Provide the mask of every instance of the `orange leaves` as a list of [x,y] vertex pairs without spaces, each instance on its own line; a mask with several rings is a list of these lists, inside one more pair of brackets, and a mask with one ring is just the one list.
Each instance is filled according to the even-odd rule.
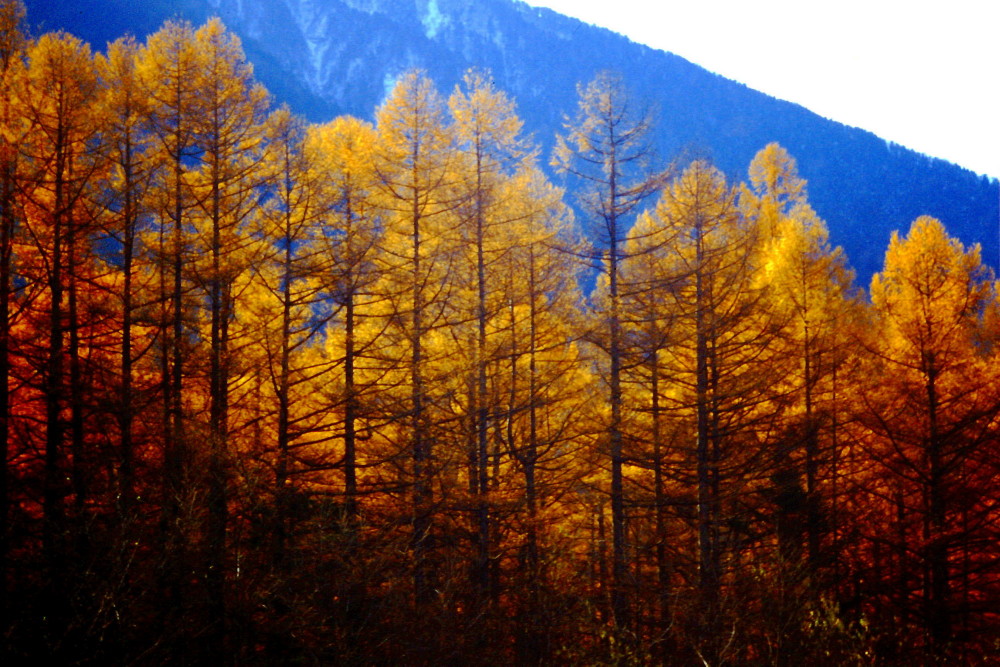
[[939,369],[958,357],[970,353],[987,302],[993,295],[988,270],[981,265],[978,245],[966,251],[958,240],[948,237],[942,223],[925,215],[914,222],[907,237],[903,240],[895,233],[887,250],[884,270],[873,278],[871,292],[872,302],[888,337],[888,341],[897,352],[894,360],[915,369],[926,368],[930,353]]

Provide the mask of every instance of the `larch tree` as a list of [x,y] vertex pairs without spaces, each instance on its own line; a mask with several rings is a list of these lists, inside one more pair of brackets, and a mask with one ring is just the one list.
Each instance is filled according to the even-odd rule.
[[[307,125],[283,106],[273,113],[268,122],[268,142],[264,154],[266,167],[272,172],[271,194],[263,221],[264,231],[272,246],[254,269],[261,294],[251,294],[246,309],[253,310],[258,321],[257,344],[263,347],[260,363],[271,389],[262,400],[276,401],[273,461],[275,514],[272,534],[273,564],[278,572],[285,567],[292,498],[300,441],[316,431],[306,425],[315,421],[297,410],[303,384],[324,376],[325,365],[313,366],[302,357],[326,320],[316,315],[324,296],[320,278],[327,265],[322,253],[320,229],[327,209],[321,194],[320,177],[305,149]],[[261,405],[261,412],[271,412],[267,406]]]
[[804,620],[818,602],[835,570],[837,505],[843,485],[838,478],[842,446],[837,424],[846,410],[842,387],[848,374],[847,358],[854,353],[852,334],[860,319],[860,304],[852,284],[853,274],[841,249],[831,247],[826,226],[807,202],[806,183],[798,174],[795,160],[779,144],[769,144],[751,161],[749,186],[744,185],[739,200],[745,216],[755,220],[761,236],[758,281],[768,287],[766,307],[781,328],[775,346],[789,362],[783,380],[776,383],[775,393],[786,408],[784,434],[775,446],[771,472],[776,576],[768,581],[769,608],[777,615],[768,620],[776,629],[771,644],[778,660],[788,660],[802,650],[796,642],[807,641],[788,629],[810,627]]
[[[15,95],[19,78],[23,76],[26,41],[23,29],[25,9],[21,0],[5,0],[0,6],[0,384],[0,474],[0,573],[6,583],[10,537],[10,462],[12,367],[11,331],[15,308],[12,291],[14,283],[14,242],[18,227],[19,213],[16,199],[17,185],[17,145],[23,130],[23,121],[20,115]],[[7,586],[5,582],[0,589],[0,605],[3,609],[0,625],[5,631],[8,626]]]
[[625,455],[623,446],[621,369],[623,352],[619,276],[623,240],[629,225],[629,217],[639,205],[662,186],[663,174],[651,167],[652,153],[650,145],[652,119],[649,113],[637,109],[620,75],[605,71],[600,73],[586,86],[579,86],[579,106],[576,116],[565,123],[567,135],[558,135],[552,162],[557,170],[582,182],[581,206],[594,228],[596,245],[590,258],[607,277],[607,305],[600,314],[598,345],[607,357],[610,419],[607,428],[607,446],[610,460],[613,558],[612,604],[616,626],[627,631],[630,627],[630,616],[626,506],[623,470]]
[[[25,203],[25,226],[31,241],[33,259],[24,276],[42,290],[38,326],[46,333],[37,344],[36,363],[44,405],[43,561],[51,568],[52,603],[62,608],[70,553],[66,538],[73,534],[67,521],[67,498],[74,497],[73,514],[79,519],[87,500],[85,436],[83,420],[83,401],[87,399],[82,385],[78,310],[78,290],[82,264],[87,261],[89,222],[82,203],[99,161],[93,151],[93,141],[98,131],[94,110],[97,88],[90,48],[78,39],[64,33],[49,33],[36,40],[27,50],[28,68],[20,95],[30,128],[18,147],[24,167],[21,194]],[[57,633],[65,612],[54,610],[50,619]]]
[[[184,526],[191,509],[188,498],[193,491],[190,484],[192,449],[188,441],[184,397],[186,369],[189,365],[190,304],[191,280],[186,266],[189,261],[192,199],[186,174],[189,164],[198,153],[193,140],[194,118],[202,113],[194,84],[199,58],[194,45],[194,30],[189,23],[169,21],[148,37],[139,55],[140,86],[150,105],[150,131],[152,138],[155,175],[148,192],[153,210],[154,224],[144,243],[155,260],[158,338],[157,350],[162,408],[162,485],[161,494],[163,569],[162,582],[168,596],[178,613],[189,605],[188,584],[183,572],[190,565],[189,542]],[[186,650],[182,641],[175,647],[182,652]],[[178,615],[170,620],[181,622]]]
[[469,447],[469,489],[475,500],[476,534],[476,553],[472,569],[474,586],[482,597],[486,597],[490,587],[491,520],[487,496],[489,491],[489,426],[491,413],[495,413],[497,398],[489,395],[488,370],[496,355],[496,345],[490,345],[488,323],[500,306],[495,292],[499,286],[491,277],[514,239],[510,235],[510,229],[518,212],[512,211],[509,200],[512,192],[503,186],[518,169],[523,169],[530,156],[520,134],[522,126],[511,100],[488,81],[484,73],[471,71],[465,74],[462,87],[456,88],[449,101],[456,137],[456,149],[465,156],[467,197],[459,210],[472,252],[468,262],[473,276],[472,319],[475,323],[474,346],[474,386],[469,404],[471,441]]
[[120,299],[121,332],[118,375],[119,393],[115,413],[119,434],[117,484],[118,509],[123,522],[131,522],[136,500],[136,416],[144,402],[136,388],[135,365],[150,349],[150,341],[136,342],[136,312],[145,306],[148,296],[141,283],[140,256],[140,237],[143,222],[148,220],[150,203],[146,193],[154,172],[148,123],[150,111],[140,87],[138,69],[139,45],[132,39],[124,38],[108,45],[107,55],[97,54],[96,63],[100,85],[100,108],[107,121],[100,147],[110,166],[100,201],[103,212],[101,223],[104,233],[120,247],[120,256],[115,263],[122,280],[111,285]]
[[332,322],[336,335],[328,335],[328,341],[339,341],[331,361],[343,370],[342,394],[330,398],[343,417],[336,429],[342,435],[343,449],[341,464],[344,481],[343,492],[347,523],[357,530],[360,508],[358,444],[372,415],[366,404],[370,399],[370,384],[378,381],[366,376],[365,367],[372,367],[370,348],[377,336],[367,324],[379,307],[373,287],[377,279],[378,251],[381,234],[375,200],[377,181],[373,160],[377,138],[372,124],[351,117],[342,117],[310,130],[307,146],[315,161],[316,176],[323,184],[325,225],[322,239],[328,269],[323,279],[329,296]]
[[326,277],[330,264],[322,238],[329,207],[324,191],[325,174],[318,168],[318,157],[307,149],[310,126],[283,106],[270,114],[265,129],[267,140],[259,168],[266,177],[266,198],[261,207],[261,220],[253,225],[266,243],[248,267],[249,281],[242,289],[237,314],[242,332],[235,382],[241,385],[238,423],[243,432],[233,439],[232,455],[241,463],[235,469],[245,490],[244,502],[255,524],[269,536],[260,563],[269,575],[262,596],[273,611],[271,621],[262,625],[266,650],[273,660],[287,659],[299,648],[292,638],[292,628],[304,623],[299,612],[309,594],[295,583],[310,575],[313,562],[304,552],[302,543],[309,517],[301,513],[317,470],[330,470],[330,403],[320,398],[331,379],[333,365],[322,354],[322,331],[328,320]]
[[208,320],[208,441],[206,505],[207,514],[205,571],[210,618],[217,629],[209,650],[220,657],[225,655],[226,629],[227,541],[232,448],[230,418],[234,376],[234,323],[237,319],[237,301],[260,251],[255,232],[264,174],[258,167],[263,149],[263,131],[269,100],[266,90],[254,80],[252,66],[246,61],[239,39],[226,30],[219,19],[212,19],[194,33],[194,46],[201,60],[192,83],[198,92],[200,113],[192,119],[193,141],[199,152],[200,165],[189,176],[195,206],[193,217],[198,261],[194,262],[196,282]]
[[[538,170],[525,167],[505,186],[510,192],[509,214],[514,213],[509,247],[492,268],[493,281],[506,306],[492,313],[488,329],[498,340],[489,380],[494,396],[494,437],[501,450],[492,452],[493,469],[491,488],[500,490],[502,481],[514,489],[521,511],[514,517],[521,578],[515,580],[522,591],[518,641],[522,662],[535,664],[551,658],[551,637],[557,622],[548,602],[556,596],[554,589],[563,584],[550,574],[552,554],[564,546],[557,537],[571,513],[563,496],[566,490],[581,488],[591,462],[585,454],[595,435],[590,417],[598,412],[592,388],[595,380],[574,337],[575,312],[581,301],[573,265],[563,251],[574,243],[569,231],[570,217],[557,189],[549,184]],[[506,454],[521,477],[519,483],[500,473],[500,453]],[[512,502],[510,493],[498,495],[498,502]]]
[[[835,376],[849,353],[850,324],[859,318],[859,305],[852,287],[853,273],[848,266],[842,248],[831,248],[825,223],[815,213],[806,199],[806,182],[798,176],[795,160],[778,144],[771,144],[760,151],[750,166],[750,187],[743,190],[741,201],[745,214],[757,220],[763,236],[760,279],[770,286],[771,311],[782,314],[786,330],[783,337],[799,367],[790,376],[789,390],[796,405],[792,411],[800,422],[789,426],[801,436],[801,477],[804,483],[806,509],[805,538],[810,568],[818,567],[823,534],[820,489],[822,479],[830,482],[831,468],[824,473],[820,467],[833,465],[837,456],[834,429],[837,411]],[[820,443],[825,431],[827,444]]]
[[378,481],[387,466],[377,447],[372,447],[373,436],[385,423],[393,424],[397,415],[386,415],[380,406],[382,381],[393,370],[382,363],[381,335],[390,325],[385,315],[387,305],[378,291],[383,218],[376,204],[380,186],[373,160],[377,145],[376,131],[371,123],[344,115],[328,123],[310,128],[305,147],[321,196],[324,211],[317,239],[323,268],[318,277],[326,301],[322,311],[325,326],[320,358],[330,369],[318,394],[326,411],[327,457],[313,462],[321,472],[325,467],[337,470],[333,479],[326,473],[335,512],[337,554],[334,563],[341,580],[333,585],[334,604],[329,613],[331,621],[352,636],[363,636],[365,620],[358,610],[363,608],[371,590],[381,582],[376,554],[365,548],[372,534],[365,531],[369,514],[385,497]]
[[94,146],[104,165],[89,191],[95,251],[91,270],[80,278],[87,289],[80,321],[90,391],[101,400],[87,402],[88,431],[104,433],[104,437],[94,439],[98,456],[104,461],[103,500],[97,507],[114,517],[101,531],[94,531],[100,562],[92,571],[104,590],[91,593],[111,601],[94,616],[93,633],[107,632],[124,646],[137,632],[151,599],[145,595],[133,595],[131,586],[152,592],[154,569],[140,566],[137,556],[146,540],[157,532],[154,526],[143,519],[146,509],[141,500],[156,497],[159,485],[157,455],[161,425],[157,408],[159,383],[153,369],[157,328],[147,315],[156,296],[151,281],[153,274],[140,238],[150,225],[150,184],[155,172],[148,125],[149,109],[141,89],[137,70],[140,45],[126,37],[108,45],[107,53],[94,56],[99,89],[95,108],[101,119],[101,133]]
[[624,288],[621,292],[626,363],[623,372],[623,392],[634,416],[626,431],[626,440],[632,444],[630,458],[634,464],[651,472],[653,477],[645,484],[637,481],[637,487],[649,493],[651,483],[653,516],[652,541],[655,563],[655,621],[661,633],[670,623],[671,583],[674,557],[671,553],[671,507],[678,492],[672,483],[672,467],[684,465],[672,441],[671,412],[667,396],[672,382],[664,363],[677,333],[674,320],[677,314],[670,306],[670,294],[684,283],[684,276],[677,273],[676,264],[669,259],[672,246],[680,242],[677,236],[684,233],[678,225],[663,225],[651,211],[639,216],[626,241],[621,273]]
[[403,76],[376,115],[377,145],[373,160],[378,180],[378,205],[386,227],[379,255],[383,279],[377,288],[389,307],[390,333],[396,340],[395,349],[383,352],[398,370],[399,401],[397,415],[403,418],[397,425],[402,441],[407,443],[410,451],[409,482],[412,498],[412,529],[410,539],[414,596],[418,604],[429,603],[438,573],[434,564],[435,503],[434,482],[444,465],[444,451],[435,449],[433,361],[432,354],[447,354],[428,345],[430,336],[453,318],[446,295],[451,285],[451,266],[454,261],[457,196],[454,180],[456,176],[453,132],[447,123],[444,102],[430,80],[421,72],[411,72]]
[[665,237],[672,239],[659,250],[663,267],[660,279],[672,283],[663,306],[673,311],[671,345],[663,353],[662,370],[670,386],[664,397],[681,430],[673,438],[685,455],[678,472],[687,471],[684,482],[694,490],[694,524],[697,548],[697,595],[702,647],[697,649],[710,664],[723,656],[725,612],[722,602],[729,571],[750,536],[747,505],[765,466],[766,445],[773,439],[780,408],[772,403],[771,383],[780,370],[773,347],[778,329],[764,307],[766,290],[756,284],[754,272],[758,249],[758,228],[739,211],[736,194],[719,171],[701,161],[693,163],[667,188],[652,214]]
[[945,657],[958,627],[967,632],[971,621],[962,601],[984,593],[961,590],[971,582],[961,564],[995,522],[992,511],[977,500],[981,484],[995,485],[995,472],[983,479],[984,445],[992,436],[989,426],[998,414],[995,393],[990,387],[995,382],[987,352],[984,315],[996,306],[990,271],[981,264],[978,245],[968,249],[947,234],[940,221],[926,216],[915,220],[905,238],[894,233],[886,255],[884,269],[872,279],[871,294],[879,335],[871,350],[882,386],[866,393],[869,412],[865,422],[877,437],[873,456],[880,464],[887,487],[897,489],[896,530],[888,531],[904,542],[896,545],[903,568],[909,560],[912,579],[900,581],[902,595],[918,598],[917,619],[925,634],[924,648],[933,655]]

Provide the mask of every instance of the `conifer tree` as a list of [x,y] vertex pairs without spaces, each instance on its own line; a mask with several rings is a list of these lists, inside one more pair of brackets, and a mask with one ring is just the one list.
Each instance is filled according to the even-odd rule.
[[868,392],[869,427],[879,437],[872,457],[881,465],[886,483],[898,490],[896,519],[900,567],[909,565],[913,580],[900,580],[902,600],[912,595],[919,599],[918,617],[925,634],[924,649],[943,659],[959,623],[970,623],[969,615],[957,613],[961,607],[959,592],[967,601],[972,593],[960,589],[970,581],[960,576],[959,556],[968,554],[968,542],[977,540],[977,532],[968,528],[984,520],[986,510],[976,500],[979,483],[995,483],[970,472],[980,468],[979,457],[988,432],[986,425],[997,416],[997,402],[988,386],[994,382],[983,348],[985,315],[996,305],[990,271],[981,264],[978,245],[966,250],[960,242],[948,236],[940,221],[926,216],[915,220],[905,238],[894,233],[886,254],[885,268],[872,279],[871,294],[879,335],[873,350],[882,386]]
[[[594,464],[585,453],[591,448],[599,399],[592,391],[596,378],[590,373],[574,336],[579,319],[573,315],[581,301],[572,265],[563,251],[575,243],[569,231],[569,215],[557,191],[535,169],[522,169],[507,185],[515,195],[510,201],[516,216],[511,228],[510,247],[493,268],[506,307],[492,314],[490,330],[496,332],[500,354],[492,366],[491,380],[498,401],[495,436],[522,476],[520,483],[506,481],[517,490],[523,508],[514,525],[518,528],[519,562],[521,574],[522,610],[518,637],[521,660],[533,664],[550,659],[550,640],[559,622],[549,604],[559,594],[552,589],[560,585],[549,572],[552,555],[563,546],[555,537],[565,519],[579,508],[567,508],[563,492],[582,487]],[[493,488],[499,488],[498,469],[498,451],[494,455]],[[497,502],[509,501],[509,495],[501,495]]]
[[671,344],[664,352],[663,372],[671,387],[667,393],[672,413],[680,420],[688,445],[677,443],[682,448],[697,511],[693,521],[697,537],[697,581],[702,652],[709,662],[722,658],[724,613],[722,594],[727,581],[727,565],[750,536],[745,505],[752,501],[750,491],[768,463],[765,456],[781,409],[771,401],[770,378],[780,370],[773,349],[778,327],[763,307],[767,291],[754,281],[758,252],[758,228],[739,213],[735,191],[720,172],[703,162],[694,162],[665,191],[653,214],[664,238],[671,239],[659,249],[663,266],[661,278],[672,284],[665,307],[673,313]]
[[11,434],[12,348],[11,331],[15,308],[12,298],[14,277],[13,250],[19,217],[16,199],[17,179],[17,144],[23,127],[15,93],[19,85],[18,79],[23,75],[26,40],[22,27],[26,10],[21,0],[5,0],[0,6],[0,384],[0,474],[0,575],[5,583],[0,587],[0,606],[3,610],[0,625],[5,632],[8,627],[7,578],[10,540]]
[[516,213],[510,209],[512,191],[503,185],[516,171],[523,168],[529,156],[519,135],[522,124],[516,115],[512,101],[487,81],[483,73],[470,71],[465,76],[462,87],[456,89],[449,101],[454,123],[458,151],[465,155],[467,196],[461,208],[474,256],[470,259],[474,296],[475,345],[473,394],[469,402],[472,440],[469,447],[469,488],[476,501],[476,553],[473,569],[473,584],[483,596],[490,588],[491,521],[487,497],[489,490],[489,417],[496,409],[496,400],[488,392],[488,368],[494,355],[488,343],[488,324],[498,307],[498,299],[491,292],[499,286],[491,280],[493,268],[516,240],[509,233]]
[[121,283],[113,284],[120,298],[121,335],[118,373],[119,395],[115,411],[119,432],[117,491],[119,510],[123,521],[130,521],[136,498],[136,466],[135,421],[141,401],[135,385],[135,364],[149,348],[148,344],[136,344],[136,311],[144,305],[141,293],[139,264],[141,224],[148,219],[149,198],[147,194],[154,173],[148,123],[150,111],[140,86],[138,70],[139,45],[128,37],[109,44],[106,56],[98,54],[96,61],[100,83],[100,107],[107,120],[101,143],[101,150],[110,166],[107,181],[100,198],[104,232],[120,246],[120,263]]
[[744,188],[740,198],[745,214],[755,219],[762,235],[761,279],[770,286],[770,309],[785,320],[787,344],[799,367],[791,377],[796,378],[788,388],[797,404],[794,411],[801,416],[801,424],[791,426],[801,430],[803,441],[801,476],[805,485],[807,550],[810,567],[818,566],[821,535],[820,465],[837,454],[828,446],[821,446],[821,432],[835,411],[833,377],[847,354],[847,337],[851,323],[858,315],[858,305],[852,292],[853,273],[848,267],[842,249],[830,247],[825,223],[817,216],[806,199],[806,182],[798,176],[795,160],[778,144],[770,144],[759,152],[750,166],[750,188]]
[[283,107],[273,113],[268,122],[268,142],[265,154],[266,165],[271,174],[273,194],[264,220],[264,232],[273,245],[254,269],[262,294],[251,293],[245,308],[260,320],[253,335],[262,349],[261,369],[272,385],[264,400],[275,400],[274,494],[275,518],[272,537],[274,566],[279,570],[284,567],[290,518],[289,513],[295,468],[297,440],[307,435],[309,430],[299,419],[310,419],[297,413],[297,398],[301,398],[299,384],[324,377],[323,367],[302,368],[302,354],[314,339],[324,320],[313,315],[324,297],[319,278],[325,267],[318,233],[326,210],[320,194],[319,175],[314,172],[312,161],[304,149],[307,129],[305,123]]
[[315,158],[315,177],[323,182],[325,232],[322,237],[329,268],[324,282],[331,301],[331,318],[338,335],[329,338],[340,340],[331,362],[343,368],[343,392],[332,400],[343,416],[338,430],[342,433],[343,449],[344,500],[348,523],[356,528],[359,511],[359,459],[358,444],[366,423],[371,424],[374,416],[366,404],[370,399],[369,385],[378,381],[364,371],[372,365],[372,346],[377,335],[369,324],[377,310],[383,307],[373,289],[377,279],[378,251],[381,236],[375,203],[377,176],[374,170],[373,157],[377,139],[374,128],[367,122],[345,116],[311,130],[307,146]]
[[[187,344],[191,318],[188,312],[191,281],[185,264],[189,261],[190,213],[193,203],[186,177],[187,166],[197,153],[193,140],[194,118],[201,113],[194,82],[199,61],[194,42],[194,30],[189,23],[169,21],[148,38],[139,56],[140,87],[150,103],[150,130],[153,144],[155,176],[149,193],[153,207],[154,225],[145,244],[155,259],[157,284],[158,350],[162,428],[162,517],[163,583],[174,610],[181,615],[188,605],[187,582],[183,573],[190,565],[188,542],[194,537],[185,532],[186,515],[192,510],[187,499],[193,491],[190,484],[192,449],[187,439],[184,395],[186,370],[190,350]],[[188,649],[183,641],[176,646],[182,652]]]
[[28,50],[28,68],[20,94],[25,103],[25,116],[32,129],[19,144],[24,169],[21,191],[25,204],[25,225],[32,242],[32,265],[25,275],[41,292],[43,307],[35,324],[46,333],[35,355],[44,409],[42,528],[43,561],[48,568],[51,588],[50,632],[65,632],[66,615],[65,602],[67,568],[73,547],[67,538],[74,533],[66,517],[71,509],[66,500],[74,498],[72,517],[80,519],[87,500],[85,436],[82,411],[85,394],[81,378],[78,299],[78,281],[87,252],[88,219],[82,202],[98,164],[91,145],[98,131],[94,110],[96,81],[89,47],[66,33],[49,33],[32,43]]
[[851,339],[862,312],[852,286],[853,275],[840,248],[831,248],[825,224],[808,204],[805,181],[799,177],[795,160],[780,146],[772,143],[761,150],[750,164],[750,183],[742,188],[740,203],[745,215],[755,221],[761,236],[758,281],[768,287],[766,308],[782,329],[774,345],[787,363],[782,365],[785,378],[774,385],[775,399],[787,408],[783,434],[775,448],[770,474],[776,545],[766,607],[774,612],[773,652],[788,659],[802,651],[801,642],[810,642],[787,628],[807,627],[803,619],[814,611],[835,572],[837,539],[839,471],[841,440],[838,423],[846,409],[838,383],[845,384],[849,368],[847,357],[857,352]]
[[261,189],[267,196],[248,232],[259,234],[264,244],[254,252],[245,275],[237,280],[240,298],[234,303],[239,327],[239,362],[231,375],[237,400],[230,452],[242,493],[237,505],[246,507],[259,530],[268,536],[259,564],[268,575],[259,594],[272,611],[269,621],[260,625],[270,660],[288,660],[303,648],[294,638],[294,628],[304,626],[303,608],[310,596],[296,583],[316,576],[315,567],[320,554],[306,552],[302,540],[312,516],[297,510],[310,503],[309,487],[317,469],[328,470],[332,466],[328,432],[334,420],[329,402],[322,399],[332,378],[332,365],[322,353],[322,330],[328,320],[325,277],[330,265],[322,240],[328,210],[323,183],[326,177],[317,167],[319,160],[307,147],[309,126],[283,106],[272,113],[263,128],[267,138],[257,176],[266,179]]
[[251,266],[256,262],[260,251],[253,231],[265,173],[258,168],[263,148],[263,128],[269,101],[266,91],[253,80],[252,66],[247,63],[238,37],[227,31],[218,19],[212,19],[194,33],[194,46],[201,59],[192,82],[199,94],[200,114],[192,119],[193,138],[200,155],[199,169],[190,175],[195,206],[194,217],[197,255],[205,259],[195,263],[196,279],[209,320],[208,345],[208,445],[206,507],[206,584],[211,617],[219,632],[209,650],[220,657],[224,655],[226,636],[227,535],[229,519],[230,460],[232,456],[231,413],[233,370],[235,363],[234,326],[237,316],[237,301]]
[[435,446],[434,405],[432,361],[447,352],[427,345],[432,332],[453,319],[448,300],[456,234],[454,213],[458,203],[453,134],[446,122],[444,103],[429,79],[421,72],[409,72],[400,81],[376,115],[377,147],[374,158],[379,190],[378,201],[386,227],[379,255],[383,280],[377,289],[391,306],[388,331],[395,339],[395,350],[386,349],[399,373],[399,432],[409,447],[412,520],[411,547],[414,597],[419,604],[429,603],[438,573],[433,563],[435,523],[435,480],[443,466],[446,452]]
[[627,531],[625,509],[626,504],[623,470],[625,455],[623,444],[621,371],[623,350],[621,323],[619,276],[623,240],[628,227],[628,218],[640,203],[660,188],[664,176],[651,167],[650,135],[652,122],[649,114],[636,109],[620,76],[610,72],[601,72],[586,86],[579,86],[579,109],[574,119],[565,123],[567,135],[558,135],[552,163],[561,172],[571,175],[583,184],[582,207],[593,226],[597,243],[592,258],[607,277],[608,306],[599,314],[601,332],[599,346],[607,356],[610,417],[607,430],[607,445],[610,458],[613,560],[612,604],[616,623],[624,631],[630,628]]
[[671,498],[684,492],[676,487],[673,468],[685,465],[676,445],[671,442],[672,424],[669,399],[671,380],[666,363],[670,348],[682,334],[675,321],[679,312],[672,306],[669,296],[683,284],[684,276],[670,259],[670,249],[684,243],[677,237],[684,232],[676,225],[664,225],[651,211],[639,216],[626,241],[620,279],[625,286],[621,295],[626,364],[623,373],[623,391],[634,415],[626,435],[633,448],[631,459],[638,465],[651,471],[653,527],[652,536],[656,573],[656,609],[652,611],[659,626],[664,628],[670,625],[671,574],[676,556],[670,553]]

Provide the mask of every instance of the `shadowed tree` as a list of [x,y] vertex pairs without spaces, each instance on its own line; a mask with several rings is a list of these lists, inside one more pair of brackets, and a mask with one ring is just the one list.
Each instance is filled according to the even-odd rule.
[[149,222],[149,186],[154,173],[148,122],[150,109],[140,86],[138,70],[139,47],[131,38],[123,38],[109,45],[106,55],[97,55],[96,62],[101,88],[100,106],[107,119],[101,149],[110,167],[107,182],[100,199],[103,216],[102,225],[104,231],[120,248],[120,257],[116,266],[122,277],[121,285],[114,284],[120,300],[121,333],[118,376],[119,395],[115,413],[119,428],[117,488],[118,508],[123,521],[131,521],[136,501],[136,464],[135,421],[142,402],[136,389],[135,366],[150,348],[147,341],[135,345],[136,311],[145,306],[140,269],[140,236],[143,222]]
[[266,90],[254,81],[252,66],[246,61],[239,39],[225,28],[219,20],[214,18],[196,31],[193,42],[200,59],[193,84],[198,92],[200,113],[192,119],[193,142],[199,151],[200,164],[189,176],[195,207],[193,217],[198,261],[194,262],[195,277],[209,321],[208,344],[208,441],[206,507],[207,512],[205,573],[211,629],[207,652],[220,661],[229,653],[226,602],[226,588],[232,566],[226,553],[229,511],[230,462],[234,454],[231,444],[231,404],[233,371],[236,355],[233,324],[241,289],[252,266],[258,261],[261,249],[257,235],[250,233],[259,225],[260,195],[267,173],[259,168],[263,149],[263,129],[269,102]]
[[[66,33],[49,33],[28,48],[28,68],[20,94],[30,129],[18,146],[23,167],[20,193],[25,203],[25,224],[33,257],[24,277],[44,292],[36,305],[44,309],[36,325],[45,328],[44,344],[39,339],[35,356],[44,404],[44,462],[42,543],[43,559],[49,571],[51,609],[46,624],[53,635],[53,651],[66,648],[60,644],[68,622],[66,604],[68,566],[74,562],[71,554],[78,545],[68,543],[70,535],[82,535],[67,523],[67,512],[82,524],[82,514],[88,500],[83,404],[86,398],[81,376],[79,283],[88,254],[89,215],[84,210],[83,201],[98,164],[92,145],[99,129],[95,113],[96,79],[89,47]],[[66,502],[71,496],[75,500],[71,508]]]
[[147,39],[139,55],[140,86],[150,105],[150,130],[156,174],[149,189],[154,223],[145,242],[155,266],[158,339],[156,349],[159,368],[162,432],[161,536],[160,584],[166,601],[161,610],[165,632],[179,634],[167,650],[183,655],[192,649],[183,637],[190,629],[181,627],[193,603],[188,573],[193,566],[191,544],[195,536],[189,533],[192,510],[192,447],[188,441],[184,397],[186,369],[190,364],[190,276],[188,270],[192,200],[185,173],[198,152],[193,141],[194,118],[201,112],[194,83],[199,62],[194,43],[194,31],[189,23],[169,21]]
[[837,390],[838,371],[842,384],[847,374],[845,360],[858,352],[851,340],[862,311],[852,283],[854,278],[841,248],[831,248],[826,227],[807,202],[805,181],[798,176],[795,160],[780,146],[772,143],[760,151],[750,165],[750,184],[742,189],[740,203],[745,215],[756,221],[761,237],[758,282],[768,287],[767,308],[782,328],[775,345],[791,362],[783,379],[775,384],[787,407],[782,442],[777,445],[771,474],[776,551],[767,607],[775,611],[772,651],[778,663],[794,662],[803,652],[797,630],[810,627],[807,615],[814,612],[824,591],[828,591],[837,560],[836,545],[839,462],[838,414],[846,412],[844,397]]
[[18,143],[23,123],[14,93],[18,86],[18,79],[23,76],[26,41],[22,27],[26,10],[21,0],[5,0],[0,6],[0,384],[0,496],[0,576],[4,577],[0,590],[0,627],[5,633],[9,625],[7,593],[8,554],[10,546],[10,482],[11,392],[12,388],[11,357],[11,328],[15,310],[12,295],[14,280],[13,250],[19,215],[16,203]]

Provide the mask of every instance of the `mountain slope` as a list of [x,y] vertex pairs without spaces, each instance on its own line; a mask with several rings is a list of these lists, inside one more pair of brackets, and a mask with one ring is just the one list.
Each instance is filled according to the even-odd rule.
[[313,120],[323,120],[343,112],[369,118],[397,77],[409,67],[423,67],[447,93],[469,66],[488,67],[501,87],[516,99],[527,127],[548,150],[565,113],[575,110],[576,83],[589,80],[601,68],[619,69],[640,98],[656,106],[660,123],[658,148],[666,159],[684,150],[707,156],[734,178],[742,178],[755,152],[771,141],[778,141],[796,157],[816,211],[828,221],[833,241],[844,246],[863,283],[879,268],[892,229],[906,230],[913,219],[925,213],[939,218],[966,243],[982,243],[986,262],[998,265],[998,184],[968,171],[885,142],[874,135],[821,118],[799,106],[770,97],[706,71],[677,56],[638,45],[615,33],[512,0],[150,0],[139,5],[125,0],[79,0],[74,3],[27,0],[29,21],[46,29],[65,28],[99,47],[129,29],[141,38],[167,18],[180,15],[198,23],[216,13],[241,37],[259,76],[276,97]]

